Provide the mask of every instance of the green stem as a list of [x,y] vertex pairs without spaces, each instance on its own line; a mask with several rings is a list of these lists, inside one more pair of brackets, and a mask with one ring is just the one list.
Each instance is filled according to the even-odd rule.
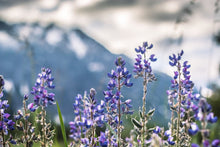
[[[1,135],[2,139],[2,143],[3,147],[6,147],[5,139],[4,130],[2,128]],[[0,114],[1,118],[1,120],[4,124],[2,114]]]
[[[118,147],[120,147],[121,135],[121,127],[120,123],[121,121],[121,113],[120,109],[121,105],[120,107],[121,103],[120,105],[120,98],[119,96],[118,103],[118,116],[119,120],[117,128],[118,137],[117,141]],[[121,80],[119,76],[118,78],[118,91],[122,90],[121,89],[121,85],[120,80]]]
[[[141,137],[141,147],[144,147],[144,140],[147,127],[146,129],[146,123],[147,119],[146,121],[145,110],[146,112],[145,108],[146,102],[147,86],[147,74],[144,70],[143,86],[143,95],[142,102],[143,100],[142,104],[143,103],[142,109],[142,113],[143,119],[141,117],[142,122]],[[144,53],[144,58],[146,61],[146,56]]]
[[28,136],[27,137],[28,132],[28,128],[27,130],[28,126],[27,128],[28,122],[26,115],[27,116],[26,100],[23,100],[23,104],[25,117],[24,120],[25,118],[24,131],[24,135],[26,146],[27,147],[29,147]]
[[[93,147],[94,145],[95,132],[95,128],[92,124],[92,144],[89,146]],[[93,113],[91,109],[91,120],[94,121],[93,118]]]
[[44,107],[45,106],[42,106],[42,110],[43,114],[42,117],[43,125],[42,123],[43,127],[42,125],[43,135],[43,143],[42,147],[46,147],[46,142],[47,144],[46,137],[46,119],[45,121],[46,117],[46,111]]
[[[107,109],[108,123],[109,127],[111,123],[110,119],[109,110],[110,112],[109,107],[109,101],[107,104]],[[108,130],[108,142],[109,140],[108,147],[112,146],[111,145],[111,132],[112,131]]]
[[[174,110],[172,110],[171,117],[171,136],[175,135],[174,134]],[[172,101],[172,107],[174,104],[172,99]]]
[[181,76],[180,67],[180,63],[178,63],[178,71],[179,75],[178,84],[179,84],[178,91],[178,109],[177,116],[178,114],[177,123],[177,133],[176,137],[177,141],[177,146],[179,147],[179,136],[180,122],[180,116],[181,108],[180,110],[181,106],[181,97],[182,99],[181,94]]

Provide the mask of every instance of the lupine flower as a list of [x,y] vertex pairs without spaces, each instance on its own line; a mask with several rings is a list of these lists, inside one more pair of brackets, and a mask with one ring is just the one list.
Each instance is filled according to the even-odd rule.
[[198,124],[192,123],[191,124],[191,128],[189,129],[188,130],[189,135],[195,135],[199,130],[198,126],[196,125]]
[[170,145],[174,145],[176,143],[173,141],[173,137],[171,136],[169,136],[167,141]]
[[160,133],[161,129],[159,126],[155,126],[157,127],[152,131],[157,134]]
[[108,145],[107,137],[106,136],[104,132],[100,132],[99,143],[101,147],[107,147]]
[[192,143],[191,146],[192,147],[199,147],[199,145],[197,144]]
[[35,111],[38,107],[36,104],[34,107],[34,103],[30,103],[28,106],[28,108],[31,112],[35,112]]
[[212,141],[212,147],[219,147],[220,143],[220,139],[216,139]]
[[[132,76],[129,72],[125,66],[126,64],[125,60],[121,57],[118,57],[115,61],[116,69],[110,71],[112,72],[107,74],[110,79],[108,83],[107,88],[108,90],[103,92],[104,94],[106,104],[106,108],[107,112],[106,117],[108,124],[109,125],[110,125],[112,129],[116,131],[117,135],[120,136],[121,131],[118,130],[118,129],[122,130],[121,129],[122,122],[121,115],[128,114],[133,114],[133,110],[130,109],[132,109],[131,100],[129,99],[124,102],[121,100],[122,96],[121,89],[123,86],[128,87],[134,86],[132,85],[134,84],[130,82],[130,80]],[[111,139],[110,137],[109,139],[110,135],[108,135],[108,140],[111,140],[110,144],[112,145],[118,143],[120,139],[120,137],[119,136],[117,141],[113,135]],[[110,133],[110,130],[106,129],[106,134]],[[137,49],[141,52],[144,52],[144,50],[140,48],[141,49]],[[118,142],[114,142],[114,141],[114,140]]]
[[146,53],[146,49],[151,49],[153,47],[152,43],[149,47],[147,42],[144,42],[143,45],[138,47],[138,50],[136,47],[135,50],[136,52],[141,54],[137,54],[137,58],[135,58],[134,69],[133,71],[138,75],[136,76],[143,76],[144,70],[148,75],[149,80],[155,80],[155,78],[152,72],[151,63],[151,62],[155,62],[157,59],[154,54],[151,54],[147,59],[145,53]]
[[95,133],[95,127],[99,126],[102,127],[105,121],[104,113],[104,109],[105,105],[104,101],[101,101],[101,103],[99,105],[96,101],[95,97],[96,93],[95,89],[91,88],[88,97],[86,91],[84,98],[83,98],[79,93],[75,99],[75,102],[73,103],[73,107],[75,115],[75,117],[74,121],[69,122],[70,127],[70,131],[71,135],[70,136],[74,141],[76,143],[80,143],[84,145],[88,145],[92,143],[94,144],[92,145],[96,144],[97,140],[94,135],[94,134],[91,136],[87,136],[92,133],[91,132]]
[[[193,117],[198,119],[199,115],[198,114],[199,110],[197,105],[199,98],[200,100],[200,95],[196,93],[193,93],[193,89],[194,85],[190,78],[191,78],[189,69],[191,66],[188,62],[188,61],[181,62],[182,57],[184,52],[182,51],[176,55],[169,56],[170,61],[169,62],[170,66],[176,67],[176,71],[174,71],[174,75],[172,81],[171,79],[171,83],[170,90],[167,92],[168,96],[168,102],[172,111],[171,125],[172,131],[177,133],[173,134],[172,134],[176,139],[177,146],[188,145],[190,144],[189,139],[189,134],[191,136],[196,134],[199,130],[198,126],[194,123],[194,121]],[[178,139],[182,136],[186,138],[180,138],[185,140],[184,144],[180,144],[180,140]],[[177,121],[175,122],[174,123],[175,111],[177,114]],[[185,130],[186,131],[181,131],[181,130]]]
[[[3,95],[3,93],[4,81],[3,76],[0,75],[0,114],[1,112],[0,117],[1,115],[0,123],[0,127],[1,137],[5,137],[3,136],[8,135],[8,131],[10,130],[14,130],[15,129],[14,126],[15,122],[13,122],[13,121],[9,119],[10,115],[10,114],[5,112],[9,106],[8,101],[9,100],[4,100],[2,99]],[[13,142],[12,143],[16,144],[16,142],[12,139],[12,135],[9,139]],[[8,140],[4,140],[3,144],[5,144],[7,141]]]
[[209,147],[209,143],[210,145],[209,140],[204,140],[203,142],[203,146],[205,147]]
[[206,118],[208,122],[213,123],[217,122],[217,118],[218,119],[216,115],[214,118],[214,112],[213,114],[212,112],[208,114]]
[[200,99],[199,103],[199,107],[196,115],[198,119],[198,120],[203,121],[207,120],[207,121],[211,123],[215,123],[217,121],[217,117],[214,117],[214,115],[211,111],[212,108],[210,104],[207,103],[209,102],[205,101],[207,100],[203,98],[201,99]]
[[38,106],[41,105],[45,107],[47,107],[47,104],[55,104],[54,93],[49,93],[47,89],[53,89],[56,87],[53,85],[53,81],[54,79],[51,75],[51,70],[48,68],[42,68],[41,70],[42,72],[38,74],[38,77],[36,81],[35,85],[32,90],[31,93],[33,96],[34,94],[34,104]]

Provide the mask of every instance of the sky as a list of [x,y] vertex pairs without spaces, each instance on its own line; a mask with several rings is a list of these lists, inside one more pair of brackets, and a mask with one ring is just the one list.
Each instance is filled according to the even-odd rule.
[[216,0],[199,1],[199,0],[188,0],[181,1],[177,0],[15,0],[0,0],[0,19],[4,20],[10,23],[16,23],[23,22],[30,23],[39,22],[43,25],[54,23],[67,30],[73,27],[79,28],[102,44],[113,53],[118,54],[124,54],[132,58],[136,57],[135,56],[134,48],[142,44],[143,40],[154,44],[154,49],[151,51],[158,57],[158,61],[153,66],[154,69],[164,72],[172,76],[174,69],[168,65],[168,56],[173,53],[177,53],[183,49],[185,54],[183,59],[188,60],[192,65],[191,69],[192,79],[195,83],[197,88],[203,88],[207,94],[207,84],[211,82],[216,82],[220,84],[218,69],[220,61],[220,48],[212,40],[212,36],[217,33],[220,25],[218,24],[219,14],[214,12]]

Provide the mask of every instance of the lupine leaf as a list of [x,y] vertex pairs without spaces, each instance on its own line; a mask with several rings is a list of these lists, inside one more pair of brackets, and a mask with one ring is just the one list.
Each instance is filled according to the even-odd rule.
[[61,128],[63,138],[65,147],[68,147],[66,135],[65,126],[64,125],[62,116],[58,102],[56,102],[57,106],[57,109],[59,117]]
[[150,128],[149,127],[148,132],[154,132],[152,131],[156,128]]
[[142,111],[140,110],[139,109],[139,114],[141,119],[143,119]]
[[132,118],[132,122],[137,128],[141,129],[142,127],[142,126],[136,119]]
[[149,110],[147,114],[148,117],[154,116],[153,115],[155,111],[155,108],[154,108],[150,110]]

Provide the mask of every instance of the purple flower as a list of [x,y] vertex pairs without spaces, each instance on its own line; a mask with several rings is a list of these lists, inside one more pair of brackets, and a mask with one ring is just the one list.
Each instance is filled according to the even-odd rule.
[[169,137],[171,134],[171,130],[166,130],[168,131],[165,131],[164,135],[167,137]]
[[216,115],[214,118],[214,113],[210,112],[212,113],[210,113],[206,116],[206,120],[207,118],[208,122],[213,123],[217,122],[217,118],[218,119]]
[[189,130],[188,128],[188,134],[192,136],[196,134],[199,130],[198,126],[196,125],[198,124],[192,123],[191,122],[191,126]]
[[209,147],[209,140],[204,140],[203,142],[203,146],[205,147]]
[[34,103],[30,103],[28,106],[28,108],[31,112],[35,112],[35,111],[38,107],[39,106],[32,104]]
[[192,147],[199,147],[199,145],[197,144],[192,143],[191,146]]
[[170,138],[169,136],[167,141],[170,145],[174,145],[176,143],[173,141],[173,137],[170,136]]
[[14,116],[14,119],[17,120],[21,119],[23,116],[23,114],[21,110],[18,110],[17,113],[18,114]]
[[82,136],[86,136],[92,132],[90,131],[94,131],[94,128],[98,126],[101,127],[102,127],[105,121],[104,114],[105,101],[101,101],[101,104],[97,103],[95,98],[96,92],[94,88],[91,88],[89,93],[88,96],[86,91],[83,98],[79,93],[76,97],[75,100],[75,101],[73,104],[74,114],[75,112],[75,117],[74,121],[69,122],[70,127],[70,131],[71,135],[70,136],[76,143],[82,141],[80,142],[84,145],[88,145],[88,143],[91,143],[91,140],[95,140],[94,136],[90,138],[82,138]]
[[152,131],[157,134],[160,133],[161,129],[159,126],[155,126],[157,127]]
[[104,132],[100,132],[99,142],[101,147],[107,147],[108,145],[107,137],[106,136]]
[[[5,113],[5,112],[9,106],[8,101],[9,100],[4,100],[0,99],[0,105],[1,115],[0,127],[0,131],[4,130],[3,131],[2,135],[8,135],[8,130],[14,130],[14,125],[15,123],[11,120],[9,119],[10,115],[9,113]],[[3,92],[2,89],[3,91],[4,81],[3,76],[0,76],[0,98],[3,96]]]
[[212,147],[219,147],[220,143],[220,139],[216,139],[212,141]]
[[37,106],[41,105],[45,107],[47,107],[47,104],[55,104],[55,100],[54,96],[56,96],[52,93],[50,93],[49,94],[48,89],[53,89],[56,87],[53,84],[54,77],[53,79],[51,75],[51,70],[48,68],[42,68],[41,71],[42,72],[38,74],[38,77],[36,81],[35,85],[32,89],[31,94],[34,95],[34,102]]
[[153,45],[148,46],[148,43],[146,42],[144,42],[142,47],[139,47],[139,49],[136,48],[135,51],[138,53],[140,52],[141,54],[137,54],[137,58],[135,58],[134,68],[133,72],[137,73],[136,74],[136,77],[141,77],[145,74],[143,73],[147,73],[147,77],[149,81],[151,81],[155,80],[154,74],[152,73],[151,62],[155,62],[157,59],[154,54],[150,55],[151,56],[147,58],[146,56],[147,52],[146,49],[150,49],[153,48]]
[[154,62],[158,59],[157,58],[156,59],[154,54],[152,54],[149,59],[153,62]]

